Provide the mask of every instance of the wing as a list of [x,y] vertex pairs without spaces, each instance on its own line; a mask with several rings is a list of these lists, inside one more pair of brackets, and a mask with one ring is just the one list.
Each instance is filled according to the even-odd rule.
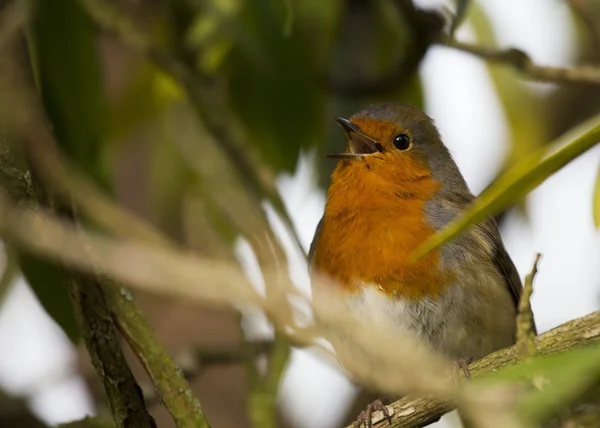
[[[492,261],[504,279],[511,293],[515,307],[518,307],[522,292],[522,283],[518,272],[503,243],[495,220],[491,219],[481,225],[481,231],[485,234],[487,239],[493,244],[493,251],[491,255]],[[534,333],[537,335],[537,330],[534,321],[533,326]]]
[[[492,217],[474,227],[473,231],[486,242],[485,247],[480,247],[486,255],[494,265],[502,277],[512,297],[515,307],[518,308],[519,303],[522,292],[522,284],[519,274],[502,241],[496,221]],[[475,199],[472,195],[460,193],[451,193],[445,195],[444,199],[439,201],[433,214],[430,214],[430,218],[438,225],[438,229],[446,225],[446,224],[464,211],[465,207],[469,206]],[[459,239],[464,239],[469,240],[469,233],[467,232]],[[477,245],[477,238],[471,243]],[[535,325],[533,325],[534,331],[536,331]]]
[[481,229],[489,242],[493,243],[493,251],[491,257],[493,262],[503,277],[512,295],[515,305],[517,307],[522,293],[522,285],[521,280],[515,266],[507,252],[504,245],[501,240],[498,228],[494,220],[490,220],[483,224]]

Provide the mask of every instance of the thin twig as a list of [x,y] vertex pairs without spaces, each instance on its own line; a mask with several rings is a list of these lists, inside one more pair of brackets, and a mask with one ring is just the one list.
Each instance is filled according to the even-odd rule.
[[455,40],[447,42],[440,40],[438,43],[458,50],[472,54],[488,61],[500,63],[511,66],[525,75],[534,80],[544,82],[569,83],[600,84],[600,67],[582,65],[569,67],[559,67],[541,66],[534,63],[526,53],[518,49],[513,48],[505,49],[500,49],[475,45],[461,42]]
[[533,356],[535,349],[533,338],[535,335],[535,330],[533,314],[530,301],[531,296],[533,292],[533,281],[538,270],[538,264],[541,257],[541,253],[537,253],[533,265],[531,272],[526,276],[518,308],[516,340],[517,346],[519,350],[521,358],[527,358]]

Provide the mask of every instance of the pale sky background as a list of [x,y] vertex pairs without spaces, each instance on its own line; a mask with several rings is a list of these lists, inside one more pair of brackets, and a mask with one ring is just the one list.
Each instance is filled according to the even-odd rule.
[[[505,243],[522,277],[529,271],[535,252],[543,253],[532,302],[539,330],[545,331],[565,321],[597,310],[600,304],[600,240],[592,221],[592,193],[600,156],[600,150],[594,150],[577,160],[548,180],[529,196],[529,222],[511,214],[502,231]],[[81,418],[95,410],[82,381],[72,370],[76,354],[60,329],[47,316],[20,277],[0,308],[0,387],[11,393],[30,396],[31,409],[47,422],[55,424]],[[505,118],[482,62],[465,54],[436,46],[429,51],[421,69],[425,87],[426,110],[433,117],[473,192],[478,193],[495,174],[508,148]],[[480,4],[489,13],[500,45],[522,48],[535,60],[546,65],[569,65],[574,59],[573,31],[564,2],[543,0],[480,0]],[[283,381],[281,403],[302,427],[333,428],[339,426],[339,418],[351,403],[356,391],[340,373],[323,364],[306,351],[294,351],[290,366]],[[304,245],[307,249],[323,209],[324,194],[315,188],[310,163],[302,159],[295,175],[280,177],[279,185]],[[292,266],[292,274],[299,287],[308,289],[304,267],[297,263]],[[465,41],[471,38],[467,26],[457,35]],[[420,0],[419,5],[434,6],[444,2]],[[247,254],[243,242],[238,248],[240,254]],[[449,426],[443,419],[437,426]],[[546,85],[545,92],[553,89]]]

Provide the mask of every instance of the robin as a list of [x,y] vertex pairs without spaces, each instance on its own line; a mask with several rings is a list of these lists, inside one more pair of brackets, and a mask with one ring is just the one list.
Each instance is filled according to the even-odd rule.
[[[335,118],[344,130],[347,142],[347,152],[327,155],[338,160],[328,191],[324,214],[318,225],[309,253],[310,270],[328,276],[340,288],[349,293],[348,307],[359,316],[377,315],[376,320],[410,332],[463,368],[469,378],[468,363],[515,343],[517,307],[522,287],[519,275],[503,244],[495,220],[489,218],[439,249],[416,261],[412,261],[411,254],[422,242],[462,213],[475,199],[430,117],[415,107],[403,103],[387,102],[370,106],[347,119]],[[390,420],[385,407],[379,399],[360,414],[355,426],[371,426],[371,413],[380,408]]]

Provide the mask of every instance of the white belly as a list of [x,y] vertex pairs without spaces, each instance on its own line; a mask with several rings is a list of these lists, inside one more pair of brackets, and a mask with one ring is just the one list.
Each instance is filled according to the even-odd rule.
[[[448,358],[457,361],[461,359],[478,359],[498,349],[511,345],[514,341],[515,310],[512,306],[495,301],[496,296],[487,293],[485,298],[476,294],[481,290],[471,289],[465,294],[465,288],[456,285],[451,287],[436,300],[426,298],[416,302],[390,298],[377,288],[370,286],[362,287],[360,292],[349,297],[347,303],[350,311],[360,320],[368,320],[376,325],[383,325],[413,336],[423,341]],[[330,339],[338,354],[348,352],[352,355],[352,346],[351,339],[335,335]]]

